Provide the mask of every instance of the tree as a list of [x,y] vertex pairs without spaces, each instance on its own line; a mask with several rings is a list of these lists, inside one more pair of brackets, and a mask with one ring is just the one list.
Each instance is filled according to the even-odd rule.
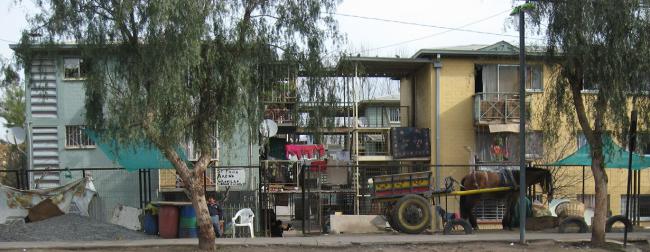
[[650,26],[648,2],[635,0],[553,1],[538,1],[532,15],[534,24],[544,26],[547,40],[547,57],[550,63],[555,66],[554,80],[546,95],[545,112],[548,136],[557,138],[563,123],[578,123],[591,148],[592,172],[595,182],[595,211],[592,227],[592,235],[591,240],[594,245],[603,245],[605,241],[605,223],[607,211],[607,184],[608,180],[605,168],[602,138],[604,134],[613,134],[623,143],[627,142],[626,136],[630,122],[630,109],[636,109],[639,113],[639,128],[647,130],[650,122],[650,101],[647,94],[650,89]]
[[[220,139],[227,139],[241,123],[258,123],[260,118],[258,102],[260,93],[289,72],[301,72],[308,76],[317,76],[324,72],[326,45],[338,41],[339,37],[332,14],[336,6],[336,0],[295,0],[277,1],[241,0],[214,1],[196,0],[145,1],[137,0],[107,1],[103,0],[65,1],[38,1],[42,11],[33,18],[30,34],[43,34],[39,47],[55,46],[62,41],[74,39],[88,69],[86,80],[86,120],[89,127],[98,132],[102,138],[114,139],[118,144],[137,144],[146,139],[159,149],[174,166],[190,193],[199,226],[199,249],[214,250],[214,234],[208,213],[202,185],[203,175],[211,156],[210,139],[218,133]],[[184,139],[191,139],[201,154],[196,163],[186,163],[175,149]],[[25,62],[38,56],[31,39],[24,35],[19,49]],[[311,91],[310,96],[317,99],[321,93],[317,91],[324,84],[315,77],[305,81]],[[285,67],[282,72],[277,69],[278,65]]]
[[[25,102],[24,87],[21,81],[20,76],[16,71],[12,63],[7,60],[0,59],[0,73],[1,87],[4,93],[3,98],[0,102],[0,117],[5,119],[4,125],[6,128],[15,127],[25,127]],[[0,157],[2,168],[8,170],[12,170],[23,169],[26,163],[25,162],[24,144],[15,145],[6,144],[3,138],[0,150]],[[15,187],[19,186],[17,177],[11,177],[8,176],[4,178],[3,184],[10,185]]]

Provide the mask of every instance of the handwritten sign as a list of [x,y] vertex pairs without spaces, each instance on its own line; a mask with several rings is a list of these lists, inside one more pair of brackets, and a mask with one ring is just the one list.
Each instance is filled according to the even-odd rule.
[[217,172],[217,179],[218,185],[223,186],[239,186],[244,185],[246,177],[245,169],[218,169]]

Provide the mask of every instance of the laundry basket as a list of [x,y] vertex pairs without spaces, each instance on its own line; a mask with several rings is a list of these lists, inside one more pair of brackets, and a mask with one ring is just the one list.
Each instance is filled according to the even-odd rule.
[[585,208],[584,204],[582,202],[574,200],[573,200],[561,203],[556,207],[555,211],[558,217],[562,217],[577,216],[582,217],[584,216]]

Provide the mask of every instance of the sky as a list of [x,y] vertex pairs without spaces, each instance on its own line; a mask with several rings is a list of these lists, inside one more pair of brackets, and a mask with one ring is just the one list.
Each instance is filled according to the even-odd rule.
[[[353,55],[359,54],[369,56],[410,57],[419,49],[475,44],[492,44],[502,40],[518,45],[518,31],[511,25],[512,19],[509,14],[513,6],[523,3],[519,1],[507,0],[401,0],[343,0],[337,9],[336,17],[339,23],[339,30],[346,35],[347,45],[343,48]],[[10,60],[14,55],[9,45],[18,41],[22,30],[27,26],[27,16],[37,11],[31,0],[23,0],[16,4],[14,0],[0,0],[0,56]],[[5,131],[4,125],[0,125],[0,138],[4,139]],[[529,34],[529,41],[534,42],[537,35]],[[459,28],[465,31],[446,29],[442,28]]]

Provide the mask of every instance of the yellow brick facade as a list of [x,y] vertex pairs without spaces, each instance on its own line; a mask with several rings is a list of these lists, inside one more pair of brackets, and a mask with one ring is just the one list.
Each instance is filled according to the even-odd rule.
[[[465,147],[476,148],[477,128],[474,121],[475,65],[480,64],[506,64],[519,65],[518,59],[512,56],[508,57],[498,56],[464,57],[447,56],[443,54],[439,61],[443,64],[440,70],[440,158],[439,163],[443,165],[467,165],[473,157]],[[401,78],[402,105],[408,106],[411,102],[408,94],[415,88],[415,126],[431,128],[431,166],[437,163],[435,159],[436,95],[436,71],[432,63],[419,69],[412,78]],[[621,195],[625,195],[627,174],[625,169],[608,169],[609,183],[608,189],[610,196],[610,208],[613,214],[620,214]],[[531,117],[529,129],[536,130],[541,130],[541,117],[546,116],[542,114],[544,92],[534,92],[529,94],[528,99],[531,103]],[[469,172],[469,167],[441,167],[441,178],[452,176],[458,181]],[[571,127],[566,127],[566,132],[560,132],[560,139],[568,141],[569,147],[566,154],[572,154],[577,148],[576,140],[572,133]],[[527,64],[542,65],[543,87],[547,89],[550,85],[552,69],[538,60],[529,60]],[[582,193],[582,183],[577,183],[572,186],[564,188],[564,194],[573,198]],[[650,183],[642,183],[650,180],[650,171],[643,171],[641,177],[641,194],[650,194]],[[594,186],[589,167],[586,167],[585,195],[594,194]],[[581,178],[582,174],[582,167],[564,167],[567,171],[566,176]],[[448,211],[457,212],[458,203],[456,198],[449,197]],[[444,197],[441,203],[445,205]],[[545,153],[549,148],[545,147]]]

